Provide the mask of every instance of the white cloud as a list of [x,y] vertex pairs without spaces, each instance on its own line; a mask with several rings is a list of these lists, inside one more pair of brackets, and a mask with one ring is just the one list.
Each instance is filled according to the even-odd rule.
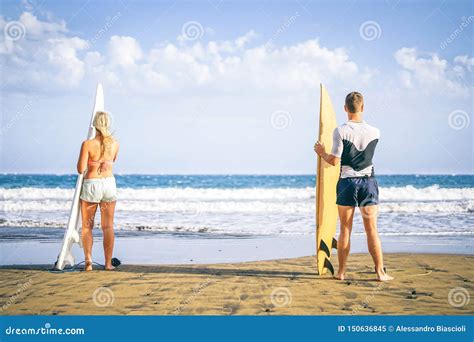
[[46,34],[52,34],[63,33],[67,32],[66,23],[62,21],[58,23],[52,22],[47,22],[38,20],[34,15],[28,12],[25,12],[21,14],[19,21],[25,26],[26,31],[26,35],[32,37],[40,37]]
[[351,61],[346,50],[341,48],[332,50],[321,46],[318,40],[309,40],[295,45],[278,48],[273,48],[263,45],[245,47],[256,34],[252,31],[232,41],[211,41],[204,44],[200,42],[193,42],[186,45],[169,43],[163,46],[156,47],[147,52],[136,66],[133,74],[115,67],[113,64],[104,65],[104,70],[116,74],[118,79],[126,79],[151,91],[156,92],[191,89],[207,90],[214,93],[242,91],[252,92],[277,93],[284,91],[290,95],[315,91],[321,82],[329,82],[336,80],[350,84],[357,84],[368,81],[372,75],[370,71],[361,71],[355,62]]
[[142,58],[142,52],[139,44],[133,37],[123,36],[112,36],[108,44],[108,53],[110,62],[113,66],[117,65],[122,66],[131,66],[133,65]]
[[5,67],[4,78],[6,83],[14,86],[27,85],[33,88],[37,87],[41,89],[47,88],[54,84],[61,86],[77,86],[85,75],[85,64],[78,52],[88,49],[88,42],[78,37],[69,37],[65,22],[48,22],[40,20],[29,12],[23,12],[17,22],[8,22],[0,16],[0,29],[5,30],[6,25],[13,23],[18,32],[23,32],[16,41],[4,37],[0,44],[0,54],[4,56],[3,63]]
[[235,44],[238,48],[242,48],[252,40],[258,36],[253,30],[250,31],[245,34],[245,35],[240,37],[235,40]]
[[465,56],[459,56],[454,59],[455,66],[435,53],[422,54],[415,48],[404,47],[395,52],[394,56],[396,61],[403,69],[401,73],[402,83],[409,88],[418,87],[420,92],[429,93],[444,93],[467,96],[471,90],[468,84],[469,81],[465,79],[466,70],[471,72],[472,60]]
[[461,56],[457,56],[454,58],[454,62],[458,64],[462,67],[465,67],[468,71],[472,71],[474,68],[474,57],[469,58],[467,55],[459,55]]
[[58,84],[69,86],[74,86],[79,84],[84,75],[84,62],[78,58],[77,51],[85,49],[88,47],[88,43],[80,38],[75,37],[73,38],[63,38],[49,39],[48,42],[51,48],[47,51],[48,61],[54,71],[52,76]]
[[[7,80],[10,84],[23,83],[43,89],[58,86],[78,87],[83,81],[90,79],[113,85],[118,89],[128,90],[137,88],[149,93],[178,92],[207,92],[211,94],[228,93],[239,91],[274,95],[283,92],[287,95],[313,94],[321,82],[328,83],[335,82],[351,87],[370,80],[372,72],[366,69],[360,69],[344,48],[329,49],[321,45],[316,38],[288,46],[277,47],[255,43],[259,35],[252,30],[235,39],[222,41],[199,39],[193,41],[179,40],[175,42],[159,43],[149,50],[143,50],[136,38],[128,36],[112,36],[106,45],[106,51],[95,51],[96,46],[90,44],[84,39],[71,35],[64,22],[45,22],[26,11],[19,17],[27,32],[24,38],[13,42],[4,40],[0,52],[8,56],[6,66]],[[6,25],[6,21],[0,17],[0,27]]]

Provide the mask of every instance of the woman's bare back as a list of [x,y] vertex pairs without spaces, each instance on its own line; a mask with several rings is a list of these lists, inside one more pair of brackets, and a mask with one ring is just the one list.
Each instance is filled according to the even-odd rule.
[[119,143],[114,139],[105,145],[103,156],[101,158],[101,146],[102,144],[99,136],[97,136],[93,139],[84,141],[82,145],[80,157],[78,163],[78,172],[83,173],[87,167],[87,171],[86,179],[112,177],[113,175],[113,163],[117,158]]

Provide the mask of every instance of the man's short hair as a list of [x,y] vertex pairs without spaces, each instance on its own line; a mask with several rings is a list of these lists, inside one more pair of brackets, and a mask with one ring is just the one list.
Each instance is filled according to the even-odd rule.
[[350,113],[356,113],[361,111],[364,103],[364,100],[362,94],[358,92],[351,92],[346,96],[345,100],[345,104],[347,108]]

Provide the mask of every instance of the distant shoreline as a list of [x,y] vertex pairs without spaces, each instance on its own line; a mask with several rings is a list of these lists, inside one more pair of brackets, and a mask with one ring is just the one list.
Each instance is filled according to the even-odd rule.
[[[116,231],[115,255],[126,264],[207,264],[253,262],[278,259],[296,258],[315,254],[315,234],[286,236],[212,236],[204,234],[164,234],[145,232],[130,232]],[[17,238],[6,238],[0,226],[0,248],[2,252],[0,259],[0,265],[25,264],[43,264],[54,263],[61,246],[64,229],[55,228],[54,237],[51,237],[51,229],[45,231],[42,238],[31,239],[31,233],[22,229],[18,230],[8,229],[9,234],[15,234]],[[474,255],[474,234],[470,236],[452,236],[432,237],[428,236],[402,237],[381,236],[384,253],[467,255]],[[367,253],[366,238],[364,234],[352,235],[351,253]],[[98,262],[103,263],[102,234],[96,227],[93,250],[93,259]],[[76,264],[84,259],[81,249],[76,246],[73,250]],[[35,234],[39,234],[42,229],[35,229]],[[337,254],[336,249],[332,253]]]
[[[115,175],[122,176],[212,176],[281,176],[315,176],[315,174],[309,173],[310,174],[302,173],[294,173],[282,174],[278,173],[274,174],[270,173],[196,173],[198,174],[190,173],[124,173],[116,172]],[[376,176],[446,176],[474,176],[474,173],[404,173],[376,173]],[[11,176],[19,175],[36,176],[76,176],[78,173],[35,173],[37,172],[27,173],[0,172],[0,175]]]

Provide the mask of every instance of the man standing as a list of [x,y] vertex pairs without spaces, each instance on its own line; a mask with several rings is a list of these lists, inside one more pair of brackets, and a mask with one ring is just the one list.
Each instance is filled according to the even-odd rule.
[[340,221],[340,233],[338,241],[338,251],[339,269],[336,279],[344,280],[347,260],[350,249],[350,237],[352,229],[355,206],[360,208],[367,237],[368,248],[374,262],[378,281],[388,281],[394,279],[384,271],[382,248],[377,229],[378,196],[379,192],[377,182],[374,176],[374,171],[372,160],[380,134],[379,130],[363,121],[362,116],[364,105],[362,93],[352,92],[346,96],[344,108],[348,116],[348,122],[334,129],[332,150],[330,154],[326,153],[324,144],[317,142],[314,147],[315,152],[328,163],[334,166],[341,160],[341,172],[337,187],[337,202]]

